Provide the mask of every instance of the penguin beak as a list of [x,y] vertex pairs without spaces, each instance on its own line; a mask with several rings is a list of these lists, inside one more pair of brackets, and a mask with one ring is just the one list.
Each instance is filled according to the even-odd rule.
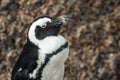
[[65,23],[70,20],[70,16],[65,15],[61,15],[63,16],[59,16],[57,19],[59,20],[59,22]]
[[51,24],[56,27],[60,27],[63,23],[65,23],[70,20],[70,16],[65,15],[61,15],[63,16],[60,16],[54,19]]

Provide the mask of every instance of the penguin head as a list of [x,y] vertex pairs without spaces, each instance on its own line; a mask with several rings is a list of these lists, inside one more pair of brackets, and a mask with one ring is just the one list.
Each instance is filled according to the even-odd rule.
[[63,23],[64,23],[69,20],[69,17],[65,15],[61,16],[55,18],[47,16],[41,17],[37,19],[34,21],[33,22],[30,27],[28,34],[28,38],[33,42],[35,41],[33,40],[41,40],[49,36],[57,36]]

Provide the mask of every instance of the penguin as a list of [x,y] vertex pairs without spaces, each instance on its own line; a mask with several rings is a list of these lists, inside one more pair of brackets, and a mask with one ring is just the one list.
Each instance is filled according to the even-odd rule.
[[64,65],[66,60],[67,60],[69,53],[69,49],[68,44],[65,38],[59,33],[61,28],[62,24],[66,22],[70,19],[70,17],[66,15],[61,15],[63,16],[55,17],[45,16],[37,18],[37,19],[32,22],[28,32],[27,41],[24,46],[22,51],[13,68],[12,73],[11,80],[63,80],[64,74]]

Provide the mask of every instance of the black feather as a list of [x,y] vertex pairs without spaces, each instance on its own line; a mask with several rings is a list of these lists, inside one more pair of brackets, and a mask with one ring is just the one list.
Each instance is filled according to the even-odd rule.
[[[25,78],[25,80],[27,80],[27,77],[29,80],[29,75],[28,74],[32,72],[37,66],[36,60],[38,59],[38,50],[39,48],[31,42],[30,42],[29,38],[28,40],[24,47],[22,52],[15,65],[12,72],[12,79],[10,80],[19,80],[18,78],[20,77],[23,78],[23,79],[20,79],[23,80]],[[22,71],[18,71],[21,67],[22,69]]]

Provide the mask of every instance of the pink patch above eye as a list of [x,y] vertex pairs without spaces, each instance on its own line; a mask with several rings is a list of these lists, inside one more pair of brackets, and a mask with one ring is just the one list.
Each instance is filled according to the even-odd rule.
[[47,22],[44,22],[41,26],[41,28],[46,28],[47,24]]

